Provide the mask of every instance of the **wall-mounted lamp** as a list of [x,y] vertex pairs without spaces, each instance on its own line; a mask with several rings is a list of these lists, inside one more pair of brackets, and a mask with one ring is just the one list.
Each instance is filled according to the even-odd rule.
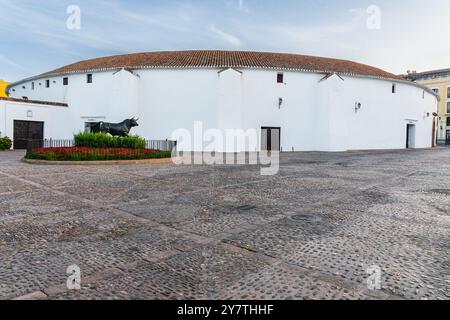
[[284,101],[283,98],[280,97],[278,101],[278,106],[280,110]]
[[362,104],[360,102],[356,102],[355,105],[355,113],[356,113],[362,108]]

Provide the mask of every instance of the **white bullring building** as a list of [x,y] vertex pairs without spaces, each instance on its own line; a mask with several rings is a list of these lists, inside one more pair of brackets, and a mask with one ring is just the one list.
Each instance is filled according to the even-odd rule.
[[[94,122],[120,122],[126,118],[139,117],[140,126],[131,131],[148,139],[157,140],[173,139],[173,132],[185,128],[194,135],[194,128],[200,121],[204,131],[211,129],[222,132],[234,129],[258,131],[257,149],[266,149],[288,151],[335,151],[381,149],[430,148],[435,140],[433,113],[437,112],[438,97],[429,89],[373,67],[349,61],[291,54],[225,51],[183,51],[179,52],[152,52],[99,58],[79,62],[11,84],[7,89],[10,97],[0,101],[0,133],[15,139],[27,123],[42,126],[42,138],[70,139],[73,133],[84,131],[87,125]],[[224,143],[216,148],[218,152],[255,151],[253,146],[243,144],[233,148]],[[209,142],[195,137],[191,150],[201,151]]]

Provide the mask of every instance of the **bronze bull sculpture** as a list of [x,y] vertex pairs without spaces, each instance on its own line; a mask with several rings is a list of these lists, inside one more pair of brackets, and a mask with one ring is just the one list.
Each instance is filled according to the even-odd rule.
[[92,133],[108,133],[114,136],[127,137],[129,134],[132,128],[140,126],[137,121],[140,119],[131,118],[133,119],[127,119],[120,123],[113,123],[99,122],[91,125],[90,127]]

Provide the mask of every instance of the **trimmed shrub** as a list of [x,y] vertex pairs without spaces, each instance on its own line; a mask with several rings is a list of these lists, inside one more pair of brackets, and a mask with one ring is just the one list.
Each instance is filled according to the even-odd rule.
[[142,138],[138,136],[118,137],[114,137],[108,134],[104,133],[80,133],[74,136],[75,146],[77,147],[100,148],[118,148],[141,149],[145,149],[146,145],[146,141]]
[[11,139],[5,136],[6,137],[0,137],[0,150],[7,150],[11,149],[12,145],[12,143]]
[[173,154],[169,151],[164,151],[148,149],[113,148],[98,148],[76,147],[71,147],[67,148],[41,148],[28,152],[25,157],[27,159],[57,161],[95,161],[118,160],[130,160],[153,159],[170,158]]

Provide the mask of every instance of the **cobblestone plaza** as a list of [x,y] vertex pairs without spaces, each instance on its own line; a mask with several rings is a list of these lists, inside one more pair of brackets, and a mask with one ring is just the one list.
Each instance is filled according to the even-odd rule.
[[[65,299],[450,299],[450,148],[439,148],[434,150],[327,153],[282,153],[279,175],[261,176],[259,166],[179,166],[175,165],[91,166],[51,166],[21,163],[22,152],[0,152],[0,298]],[[67,289],[67,267],[77,264],[81,271],[81,290]],[[367,284],[369,268],[376,266],[380,269],[381,290],[370,290]]]

